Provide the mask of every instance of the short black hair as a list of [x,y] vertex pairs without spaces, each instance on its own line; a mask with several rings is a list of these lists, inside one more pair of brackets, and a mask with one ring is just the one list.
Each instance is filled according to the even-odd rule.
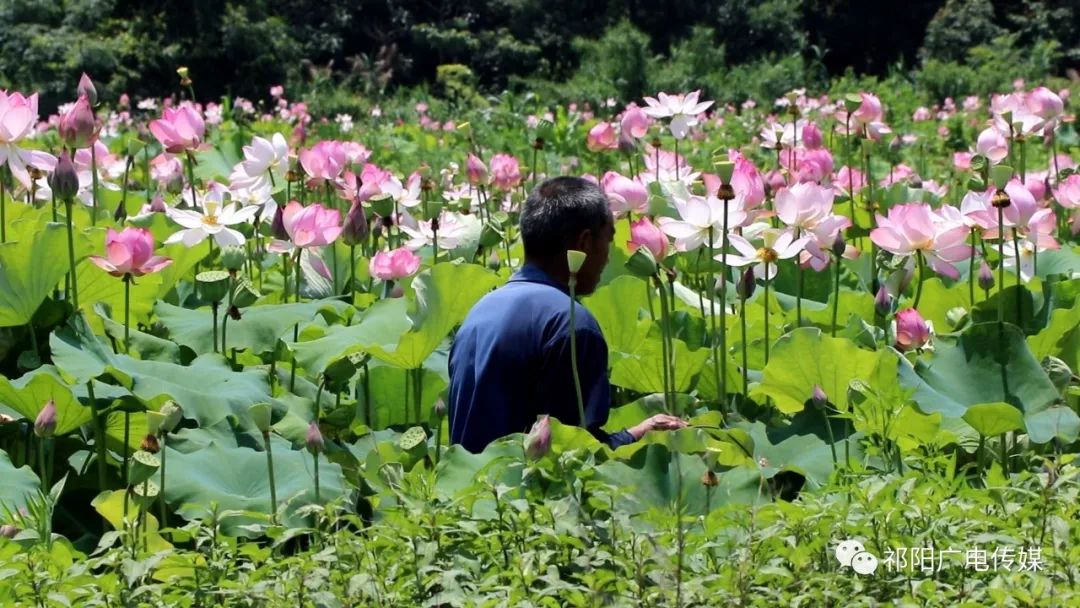
[[564,254],[578,235],[586,229],[598,232],[604,227],[613,223],[613,219],[606,196],[596,184],[580,177],[562,176],[548,179],[536,186],[525,202],[520,218],[520,229],[526,256],[541,259],[547,259]]

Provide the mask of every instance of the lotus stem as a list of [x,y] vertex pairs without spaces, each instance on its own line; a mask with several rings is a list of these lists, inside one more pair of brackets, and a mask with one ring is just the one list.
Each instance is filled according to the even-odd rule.
[[970,308],[973,309],[975,304],[975,294],[974,290],[975,280],[976,237],[976,229],[972,227],[970,236],[971,242],[971,246],[969,262],[969,274],[968,281]]
[[[301,297],[300,289],[301,279],[301,256],[302,250],[298,248],[295,257],[295,303],[299,304]],[[290,387],[290,392],[295,392],[296,366],[297,365],[295,351],[291,356]],[[299,322],[294,326],[293,341],[296,342],[299,340]]]
[[314,481],[315,501],[317,504],[321,503],[320,484],[319,457],[319,452],[315,452],[312,454],[314,466]]
[[219,352],[218,329],[218,316],[219,302],[215,301],[211,303],[212,321],[213,350],[216,354]]
[[6,172],[0,171],[0,243],[5,243],[6,241],[6,188],[6,182],[4,174]]
[[[719,340],[722,345],[718,350],[718,343],[715,303],[716,297],[714,289],[709,292],[710,345],[713,362],[714,380],[717,391],[717,397],[722,411],[726,409],[726,333],[721,330]],[[726,305],[726,264],[722,264],[721,275],[721,308],[722,314]],[[714,241],[713,228],[710,224],[708,231],[708,258],[710,262],[714,259]],[[725,200],[724,213],[725,221],[727,216],[727,206]],[[726,235],[726,220],[723,228]],[[719,353],[725,353],[722,358]],[[725,368],[722,372],[721,365]]]
[[768,364],[770,347],[770,329],[769,292],[769,287],[768,266],[765,271],[766,275],[763,287],[764,289],[763,299],[764,309],[764,356],[766,365]]
[[1017,231],[1014,227],[1013,232],[1013,245],[1015,262],[1016,278],[1016,295],[1017,317],[1017,326],[1022,326],[1022,306],[1023,296],[1022,292],[1021,261],[1019,245],[1019,240]]
[[88,398],[95,427],[95,451],[97,455],[98,483],[99,488],[105,488],[107,479],[106,444],[105,440],[106,436],[105,425],[102,415],[97,406],[94,388],[93,387],[93,380],[87,380],[87,386]]
[[159,471],[160,475],[159,480],[159,494],[158,498],[159,510],[159,527],[164,528],[167,524],[167,509],[165,501],[165,486],[166,458],[167,448],[166,450],[167,432],[162,432],[160,436],[160,459],[161,465]]
[[72,201],[69,197],[65,202],[67,234],[70,275],[71,293],[67,294],[71,301],[75,312],[79,310],[77,281],[76,274],[76,265],[74,248],[73,229],[73,206]]
[[835,256],[834,279],[833,300],[832,323],[832,337],[835,337],[837,329],[838,323],[839,295],[840,295],[841,261],[840,256]]
[[96,222],[98,213],[98,177],[96,155],[96,145],[92,142],[89,147],[90,149],[91,160],[92,196],[92,216],[91,218],[92,226],[96,226]]
[[570,328],[571,366],[576,397],[580,423],[581,427],[587,429],[588,425],[585,413],[584,403],[577,361],[576,330],[576,302],[575,291],[577,279],[576,273],[571,273],[569,281],[570,301],[570,316],[569,320]]
[[742,369],[743,395],[744,401],[748,400],[748,343],[746,318],[747,298],[741,298],[740,313],[740,321],[742,337],[741,341],[742,359]]
[[127,274],[123,277],[124,289],[124,347],[125,353],[130,353],[130,290],[132,279],[131,274]]
[[50,476],[48,466],[48,462],[46,458],[46,442],[49,440],[45,437],[37,437],[38,453],[38,466],[43,489],[45,493],[49,492],[50,484],[49,486]]
[[921,250],[917,250],[916,255],[917,267],[918,271],[916,281],[916,289],[913,308],[918,309],[922,294],[925,271],[925,261]]
[[272,445],[269,430],[263,432],[263,438],[267,456],[268,477],[270,490],[271,502],[271,522],[276,523],[277,506],[276,485],[272,453]]
[[998,282],[998,317],[999,331],[1004,322],[1004,296],[1002,295],[1005,287],[1004,274],[1004,265],[1005,255],[1004,251],[1005,243],[1005,233],[1003,221],[1003,207],[998,206],[998,213],[999,251],[999,260],[998,271],[999,275]]

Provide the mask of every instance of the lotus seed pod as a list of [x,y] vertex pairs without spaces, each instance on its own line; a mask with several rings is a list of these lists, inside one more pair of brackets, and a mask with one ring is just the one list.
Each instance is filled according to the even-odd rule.
[[730,184],[734,171],[735,163],[727,160],[725,160],[714,163],[717,175],[720,179],[722,184]]
[[170,399],[161,407],[160,412],[164,417],[160,426],[160,431],[164,433],[171,433],[177,426],[182,418],[182,409],[178,403]]
[[221,248],[221,258],[223,266],[228,270],[233,272],[238,271],[243,268],[247,258],[246,252],[244,248],[239,246],[226,246]]
[[224,271],[205,271],[199,273],[196,277],[196,286],[200,296],[204,301],[215,303],[219,302],[227,295],[229,287],[229,274]]
[[1044,357],[1041,363],[1043,369],[1059,392],[1063,392],[1073,379],[1073,372],[1065,362],[1059,358],[1049,355]]
[[585,252],[574,250],[568,250],[566,254],[568,267],[571,274],[576,274],[580,269],[584,263],[587,256]]
[[157,473],[160,467],[160,459],[156,454],[145,450],[141,450],[132,454],[129,464],[128,485],[135,485],[143,482],[149,479]]
[[271,418],[272,410],[270,404],[265,402],[253,404],[248,410],[254,424],[258,430],[264,434],[269,432],[271,425]]

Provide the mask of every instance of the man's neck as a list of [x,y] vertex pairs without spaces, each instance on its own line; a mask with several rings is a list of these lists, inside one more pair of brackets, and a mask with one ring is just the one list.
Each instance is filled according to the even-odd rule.
[[568,287],[569,283],[569,271],[564,262],[560,264],[556,261],[552,260],[544,260],[531,257],[527,257],[525,262],[540,269],[552,279],[561,285]]

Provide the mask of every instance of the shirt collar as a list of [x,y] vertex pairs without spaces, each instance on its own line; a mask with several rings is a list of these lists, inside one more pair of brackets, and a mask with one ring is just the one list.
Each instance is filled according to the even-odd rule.
[[509,282],[525,282],[545,284],[556,288],[569,296],[569,289],[567,285],[562,284],[557,281],[535,264],[527,262],[509,279]]

